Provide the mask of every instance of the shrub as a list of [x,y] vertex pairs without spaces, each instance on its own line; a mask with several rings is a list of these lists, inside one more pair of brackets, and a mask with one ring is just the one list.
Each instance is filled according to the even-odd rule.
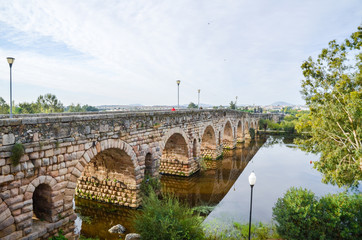
[[318,200],[312,192],[305,189],[290,188],[283,198],[279,198],[273,209],[273,218],[278,222],[277,229],[282,238],[289,239],[362,239],[362,231],[360,227],[362,224],[362,197],[360,194],[350,195],[343,193],[325,196]]
[[20,143],[16,143],[13,147],[11,151],[12,153],[10,158],[13,166],[17,166],[19,163],[21,158],[24,154],[24,146]]
[[148,197],[150,194],[150,192],[154,192],[159,193],[161,189],[161,184],[159,178],[155,178],[148,175],[145,175],[145,176],[142,182],[140,187],[141,193],[143,197]]
[[276,203],[273,209],[273,218],[278,222],[277,229],[278,233],[283,237],[289,239],[317,239],[318,237],[315,230],[318,220],[316,217],[316,211],[317,201],[315,196],[312,192],[305,189],[297,188],[293,187],[287,191],[283,198],[279,198]]
[[178,201],[178,199],[172,196],[166,196],[161,200],[159,200],[156,194],[151,190],[149,197],[145,197],[143,207],[140,214],[135,217],[134,223],[135,231],[141,235],[143,240],[149,240],[153,239],[162,240],[172,240],[203,239],[204,237],[203,231],[201,225],[202,219],[199,215],[194,215],[192,210]]

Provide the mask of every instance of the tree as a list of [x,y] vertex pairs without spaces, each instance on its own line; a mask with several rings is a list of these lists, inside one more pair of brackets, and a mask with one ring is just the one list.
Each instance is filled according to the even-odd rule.
[[236,102],[231,101],[230,104],[230,109],[234,109],[235,111],[236,107]]
[[[358,186],[358,181],[362,180],[362,160],[361,139],[362,131],[361,127],[362,103],[362,54],[360,50],[362,45],[362,25],[361,27],[342,43],[338,45],[335,40],[330,42],[328,48],[322,50],[322,51],[315,62],[310,56],[301,66],[304,77],[302,81],[302,95],[310,109],[309,118],[311,138],[298,142],[301,148],[307,151],[321,154],[320,160],[315,163],[314,167],[323,173],[323,181],[342,186]],[[354,54],[354,59],[350,56]]]
[[10,107],[9,106],[1,96],[0,99],[0,114],[8,114],[9,112]]
[[198,107],[195,103],[191,102],[190,103],[188,106],[188,108],[192,108],[190,109],[194,108],[198,108]]
[[42,95],[39,96],[36,103],[39,104],[40,108],[40,112],[45,113],[63,112],[64,110],[63,104],[58,100],[56,96],[49,93],[48,94]]
[[19,103],[17,110],[19,114],[24,114],[41,113],[39,104],[35,103],[29,103],[25,102],[23,103]]

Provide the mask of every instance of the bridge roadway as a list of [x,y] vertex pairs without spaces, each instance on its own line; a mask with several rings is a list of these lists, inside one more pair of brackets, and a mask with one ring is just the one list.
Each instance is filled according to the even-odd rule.
[[[114,112],[45,114],[25,115],[17,115],[11,120],[5,114],[0,117],[0,239],[46,239],[62,229],[69,239],[78,237],[74,234],[74,221],[76,217],[73,207],[73,200],[75,195],[93,200],[102,201],[134,208],[138,207],[142,200],[140,196],[140,184],[146,174],[156,176],[160,173],[183,176],[189,176],[199,170],[199,158],[216,159],[222,152],[223,148],[234,148],[237,142],[249,137],[249,128],[257,129],[260,118],[278,118],[278,115],[264,114],[252,114],[231,110],[182,110],[184,111]],[[25,149],[17,166],[12,159],[12,152],[17,142]]]

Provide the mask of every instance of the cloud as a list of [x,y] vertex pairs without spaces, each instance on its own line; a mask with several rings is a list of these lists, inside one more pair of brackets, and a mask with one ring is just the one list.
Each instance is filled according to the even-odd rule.
[[[240,103],[266,104],[279,100],[283,100],[295,103],[302,103],[299,93],[299,83],[302,76],[299,69],[300,63],[310,55],[315,53],[334,38],[343,39],[361,23],[362,4],[357,1],[305,1],[301,2],[281,1],[112,1],[15,1],[0,2],[0,56],[15,56],[14,73],[18,82],[28,85],[39,86],[39,90],[28,93],[23,89],[17,89],[23,93],[19,101],[31,101],[46,90],[51,90],[66,98],[61,100],[66,104],[78,102],[96,105],[103,104],[120,104],[141,103],[146,105],[161,104],[171,105],[177,103],[176,95],[177,87],[175,81],[181,78],[180,93],[180,103],[197,102],[197,89],[202,89],[201,102],[217,105],[227,104],[238,95]],[[6,96],[8,78],[7,74],[0,74],[0,96]],[[0,73],[8,72],[6,62],[0,65]]]

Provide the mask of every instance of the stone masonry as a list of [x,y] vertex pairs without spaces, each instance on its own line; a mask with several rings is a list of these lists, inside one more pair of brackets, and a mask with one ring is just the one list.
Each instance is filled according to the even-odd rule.
[[[73,199],[76,194],[81,197],[135,208],[139,206],[142,200],[140,196],[140,186],[146,169],[156,177],[158,173],[188,176],[199,170],[198,158],[207,153],[214,158],[221,153],[225,138],[229,148],[244,139],[247,132],[246,125],[257,127],[259,118],[271,118],[267,115],[251,114],[228,110],[192,110],[194,111],[158,112],[121,112],[103,113],[18,115],[11,119],[0,116],[0,239],[47,239],[62,229],[68,239],[77,238],[74,232],[74,221],[76,217],[73,207]],[[10,157],[15,143],[20,143],[25,149],[18,165],[13,165]]]

